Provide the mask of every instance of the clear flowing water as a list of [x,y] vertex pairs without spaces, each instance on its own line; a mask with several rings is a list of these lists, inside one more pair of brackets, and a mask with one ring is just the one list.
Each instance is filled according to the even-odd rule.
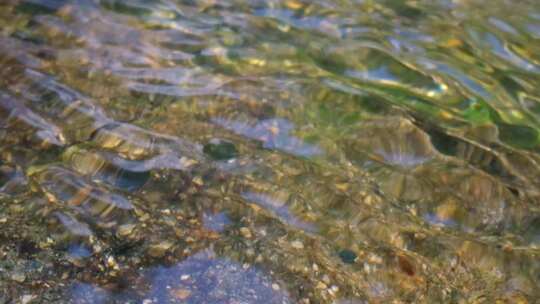
[[260,0],[229,1],[135,0],[5,0],[0,2],[0,303],[537,303],[540,293],[540,1],[411,0]]

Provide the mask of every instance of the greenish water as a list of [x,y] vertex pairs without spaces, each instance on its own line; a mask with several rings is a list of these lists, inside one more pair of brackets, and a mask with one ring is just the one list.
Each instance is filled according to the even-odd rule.
[[540,3],[536,1],[412,0],[222,1],[10,0],[0,2],[0,303],[536,303],[540,298]]

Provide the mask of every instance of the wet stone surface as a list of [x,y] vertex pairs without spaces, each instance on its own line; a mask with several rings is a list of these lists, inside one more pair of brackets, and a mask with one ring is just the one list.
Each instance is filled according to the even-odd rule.
[[467,1],[115,1],[8,0],[0,3],[0,303],[487,303],[536,303],[540,297],[540,190],[540,76],[540,7],[536,1],[503,2]]

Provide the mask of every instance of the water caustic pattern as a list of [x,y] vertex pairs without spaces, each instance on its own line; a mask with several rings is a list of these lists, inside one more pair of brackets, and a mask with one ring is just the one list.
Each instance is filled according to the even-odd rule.
[[538,1],[509,1],[451,0],[421,1],[319,0],[225,1],[9,0],[0,2],[0,303],[536,303],[540,298],[540,6]]

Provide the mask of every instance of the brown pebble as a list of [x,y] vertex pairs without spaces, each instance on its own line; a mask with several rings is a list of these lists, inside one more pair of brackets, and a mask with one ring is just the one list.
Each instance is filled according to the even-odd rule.
[[405,256],[399,255],[398,256],[398,262],[400,269],[408,275],[412,277],[415,273],[414,267],[410,261]]
[[178,289],[174,290],[171,292],[173,297],[180,300],[184,300],[188,298],[191,294],[191,292],[190,290],[181,288],[182,289]]
[[242,235],[244,237],[249,239],[252,238],[252,234],[249,228],[245,227],[241,227],[243,228],[240,228],[240,232]]

